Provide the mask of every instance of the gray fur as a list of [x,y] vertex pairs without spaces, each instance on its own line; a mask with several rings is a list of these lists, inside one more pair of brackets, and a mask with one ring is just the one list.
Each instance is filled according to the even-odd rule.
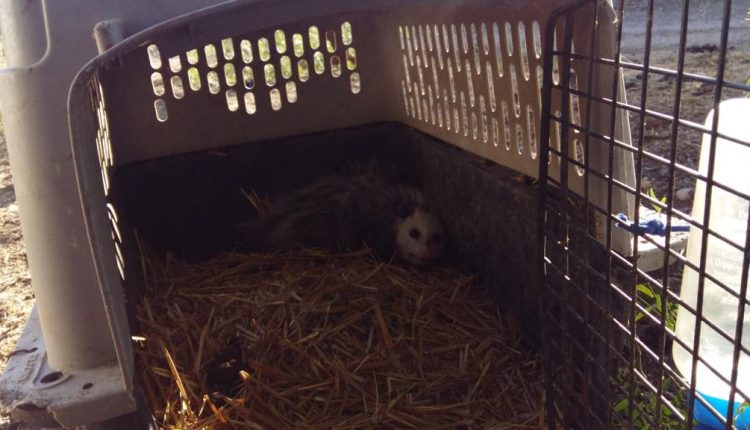
[[425,206],[425,200],[421,192],[415,188],[396,182],[394,175],[385,173],[375,163],[363,166],[355,165],[348,170],[349,175],[333,175],[325,177],[303,188],[283,196],[272,203],[265,216],[245,230],[250,240],[264,250],[288,250],[300,246],[334,252],[359,249],[366,244],[380,258],[389,259],[397,249],[397,230],[403,220],[420,211],[429,212]]

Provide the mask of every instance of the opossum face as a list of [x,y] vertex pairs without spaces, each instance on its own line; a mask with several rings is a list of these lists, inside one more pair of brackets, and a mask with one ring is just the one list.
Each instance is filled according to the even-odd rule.
[[444,240],[442,224],[438,218],[433,214],[417,208],[412,214],[403,219],[399,218],[396,223],[396,242],[399,255],[408,262],[414,265],[422,265],[439,258],[442,254],[444,246]]

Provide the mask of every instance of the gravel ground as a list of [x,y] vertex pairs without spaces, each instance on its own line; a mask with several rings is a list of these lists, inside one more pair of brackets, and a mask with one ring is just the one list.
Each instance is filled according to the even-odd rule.
[[15,202],[15,195],[10,172],[4,138],[0,134],[0,264],[3,268],[0,278],[0,372],[5,366],[5,362],[15,343],[16,339],[20,334],[33,303],[33,296],[30,286],[30,281],[22,239],[18,214],[18,208]]
[[[22,331],[34,301],[20,226],[20,223],[6,146],[2,118],[0,118],[0,270],[0,373],[5,367],[8,355],[14,349],[16,341]],[[6,418],[0,416],[0,429],[8,430],[18,428],[8,423]],[[2,43],[0,43],[0,67],[4,67],[5,61]]]

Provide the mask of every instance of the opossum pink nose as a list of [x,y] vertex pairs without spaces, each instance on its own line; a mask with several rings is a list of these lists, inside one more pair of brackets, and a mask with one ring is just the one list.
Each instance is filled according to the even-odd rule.
[[423,260],[429,260],[433,258],[433,254],[431,250],[428,248],[421,253],[420,258]]

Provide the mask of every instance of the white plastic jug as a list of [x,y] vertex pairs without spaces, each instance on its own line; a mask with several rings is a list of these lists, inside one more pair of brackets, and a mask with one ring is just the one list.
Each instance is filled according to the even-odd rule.
[[[750,202],[715,186],[712,190],[709,228],[744,249]],[[750,195],[750,147],[717,137],[716,143],[714,181]],[[743,252],[718,238],[709,235],[707,243],[706,273],[710,274],[737,293],[740,291],[743,257]],[[735,338],[738,315],[739,299],[706,278],[703,295],[703,316]],[[731,378],[734,344],[703,322],[701,326],[698,354],[727,379]],[[718,133],[750,143],[750,98],[726,100],[719,105]],[[730,386],[722,381],[702,363],[698,362],[696,381],[696,388],[723,416],[727,410]],[[698,272],[686,266],[683,274],[680,298],[694,309],[697,303],[699,279]],[[676,336],[689,346],[693,345],[696,322],[695,315],[680,307],[676,323]],[[688,240],[687,259],[698,267],[701,259],[702,230],[692,226]],[[675,341],[673,345],[673,357],[680,373],[689,380],[692,368],[692,355]],[[741,352],[736,386],[745,393],[750,393],[750,355]],[[692,215],[698,223],[704,224],[705,182],[697,181]],[[695,401],[696,420],[709,428],[725,428],[699,401]],[[735,395],[735,424],[740,428],[750,424],[750,407],[738,413],[737,409],[745,399],[739,395]],[[707,132],[703,137],[699,169],[704,176],[708,172],[710,136]],[[742,344],[750,349],[750,306],[745,305]],[[711,129],[714,111],[710,111],[705,124]]]

